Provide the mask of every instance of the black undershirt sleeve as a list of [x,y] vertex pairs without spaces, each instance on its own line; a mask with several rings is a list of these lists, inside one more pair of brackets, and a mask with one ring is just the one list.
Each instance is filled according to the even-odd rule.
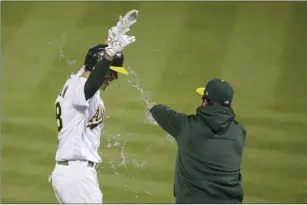
[[95,69],[92,70],[85,84],[84,89],[85,96],[86,100],[87,100],[94,96],[94,94],[98,91],[106,77],[107,73],[109,70],[111,63],[112,62],[108,60],[104,57],[96,64]]

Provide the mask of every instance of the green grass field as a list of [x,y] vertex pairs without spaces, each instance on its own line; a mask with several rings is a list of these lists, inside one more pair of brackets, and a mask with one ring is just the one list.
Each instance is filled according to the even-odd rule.
[[[57,146],[57,136],[54,101],[69,73],[79,70],[89,46],[102,42],[107,33],[107,29],[118,21],[118,16],[133,8],[140,9],[139,22],[133,28],[131,34],[136,35],[137,42],[125,50],[126,65],[135,70],[147,95],[156,102],[169,105],[178,110],[188,113],[193,113],[201,100],[194,90],[215,76],[229,81],[234,87],[236,92],[234,106],[238,120],[245,124],[248,134],[245,147],[242,167],[244,182],[245,203],[307,203],[307,20],[307,2],[301,2],[244,2],[238,3],[220,2],[23,2],[1,2],[2,57],[1,66],[2,72],[1,85],[2,113],[1,118],[2,156],[1,197],[3,203],[57,203],[48,178],[55,164],[54,157]],[[101,154],[104,160],[99,173],[99,180],[104,196],[104,203],[174,203],[172,192],[175,158],[177,147],[159,127],[145,123],[144,111],[145,107],[141,94],[129,84],[129,80],[135,81],[134,75],[120,77],[102,96],[106,105],[108,117],[102,139]]]

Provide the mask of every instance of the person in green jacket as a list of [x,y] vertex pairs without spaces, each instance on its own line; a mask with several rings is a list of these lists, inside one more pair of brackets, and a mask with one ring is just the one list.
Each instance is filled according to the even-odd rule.
[[202,97],[201,105],[196,109],[196,114],[188,115],[182,113],[176,112],[167,106],[159,104],[152,105],[148,107],[153,117],[162,129],[175,138],[178,146],[178,151],[176,164],[174,190],[174,195],[176,199],[176,203],[202,204],[209,203],[242,203],[243,199],[243,192],[241,170],[241,161],[246,133],[244,126],[238,123],[235,119],[235,114],[231,106],[234,93],[232,86],[226,81],[219,79],[213,79],[203,88],[199,88],[196,90]]

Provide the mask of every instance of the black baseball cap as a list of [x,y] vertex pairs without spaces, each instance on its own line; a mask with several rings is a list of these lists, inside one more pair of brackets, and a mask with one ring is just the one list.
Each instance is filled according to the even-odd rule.
[[234,91],[232,87],[228,82],[221,79],[212,79],[214,80],[210,80],[204,88],[197,88],[196,91],[199,94],[203,96],[203,98],[210,100],[212,102],[219,103],[217,104],[224,105],[230,105],[233,99]]

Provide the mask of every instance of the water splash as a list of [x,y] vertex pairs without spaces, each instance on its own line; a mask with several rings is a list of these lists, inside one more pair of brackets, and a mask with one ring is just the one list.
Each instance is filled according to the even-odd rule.
[[75,64],[76,62],[76,60],[75,59],[71,59],[65,54],[64,50],[64,46],[67,44],[68,38],[65,34],[61,34],[63,35],[61,37],[62,41],[60,45],[59,56],[60,54],[59,59],[61,61],[66,61],[66,63],[67,63],[71,66]]
[[[105,169],[109,169],[116,178],[119,178],[123,176],[131,178],[133,180],[138,180],[136,176],[128,176],[129,167],[132,167],[140,169],[145,167],[147,163],[147,160],[139,159],[135,157],[129,157],[125,151],[127,144],[127,140],[129,137],[133,137],[131,133],[121,134],[122,133],[112,134],[103,133],[104,137],[107,138],[107,142],[103,148],[103,153],[101,153],[103,160],[102,166],[99,171],[102,172],[108,171]],[[138,198],[142,195],[153,195],[150,183],[144,187],[136,187],[130,184],[126,184],[123,189],[126,191],[131,191],[135,193],[135,197]],[[113,151],[111,155],[109,151],[113,150],[118,149],[119,153],[115,155]]]
[[[145,116],[145,124],[150,123],[148,124],[152,124],[158,126],[158,124],[154,118],[153,119],[152,115],[147,108],[147,107],[150,103],[150,97],[144,90],[141,84],[141,81],[137,74],[135,70],[134,70],[130,67],[128,67],[128,70],[131,75],[134,79],[134,81],[131,80],[131,79],[128,81],[131,86],[135,88],[141,95],[141,98],[144,102],[146,106],[144,114]],[[165,137],[165,140],[170,142],[173,144],[175,141],[173,137],[169,134]],[[152,146],[151,143],[147,148],[147,150],[150,150]]]
[[[112,171],[115,175],[126,174],[127,174],[128,170],[128,165],[138,168],[143,168],[147,162],[146,160],[141,160],[134,157],[130,158],[126,155],[125,149],[127,141],[125,140],[121,140],[121,134],[119,133],[109,137],[110,136],[106,136],[104,137],[108,138],[107,142],[104,148],[104,152],[101,154],[103,157],[103,161],[108,163],[108,167],[111,167]],[[110,155],[106,154],[108,153],[108,149],[114,149],[114,148],[119,150],[119,152],[118,156]],[[129,132],[124,138],[127,138],[130,134]],[[122,167],[124,167],[124,170],[122,170]]]
[[131,79],[127,81],[129,82],[127,83],[131,84],[132,87],[136,88],[137,91],[141,94],[141,98],[144,102],[147,107],[150,103],[150,96],[147,94],[145,92],[141,84],[141,81],[136,72],[130,67],[128,67],[129,74],[134,78],[134,81],[132,81]]
[[124,165],[126,162],[127,161],[126,158],[124,150],[125,147],[123,145],[121,148],[121,152],[120,153],[122,161],[121,160],[121,165]]
[[145,109],[144,114],[145,120],[145,124],[149,123],[157,126],[158,124],[154,119],[151,114],[147,108],[150,104],[151,100],[150,99],[150,95],[145,92],[142,85],[141,86],[141,81],[137,74],[135,70],[134,70],[130,67],[128,67],[128,70],[130,74],[134,79],[135,80],[128,80],[128,83],[138,91],[141,95],[141,99],[145,104]]
[[138,168],[143,168],[146,163],[148,162],[144,160],[140,161],[139,161],[134,158],[131,160],[132,165],[133,165]]

